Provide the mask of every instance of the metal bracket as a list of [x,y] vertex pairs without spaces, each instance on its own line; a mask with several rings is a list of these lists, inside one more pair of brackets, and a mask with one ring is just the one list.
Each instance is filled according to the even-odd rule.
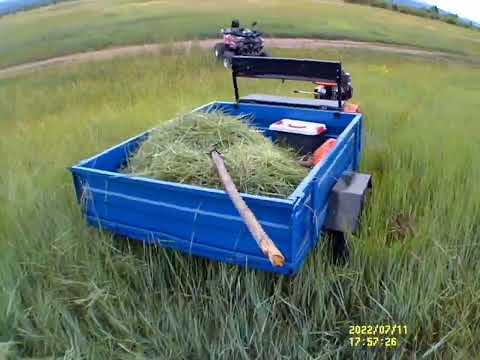
[[235,99],[236,106],[238,107],[239,99],[239,92],[237,80],[237,76],[236,71],[233,70],[232,73],[232,77],[234,89]]
[[304,81],[335,81],[338,89],[338,107],[342,109],[342,91],[341,87],[342,71],[342,66],[340,62],[289,58],[266,57],[250,56],[233,56],[231,66],[233,83],[235,94],[236,106],[238,106],[239,98],[239,93],[237,81],[237,77],[242,77],[262,79],[280,79],[283,83],[287,80]]
[[372,190],[372,176],[369,174],[365,174],[354,172],[345,172],[341,178],[337,181],[332,190],[329,199],[328,212],[325,226],[326,230],[339,231],[345,233],[353,233],[357,231],[359,227],[359,222],[365,199],[368,192]]

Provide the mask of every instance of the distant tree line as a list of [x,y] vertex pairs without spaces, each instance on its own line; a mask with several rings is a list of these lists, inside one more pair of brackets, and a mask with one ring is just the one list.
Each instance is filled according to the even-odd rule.
[[462,21],[457,14],[447,14],[445,15],[440,13],[440,9],[436,6],[433,6],[429,8],[422,9],[396,4],[386,0],[344,0],[344,2],[365,5],[382,8],[422,17],[427,18],[433,19],[445,22],[451,24],[464,27],[480,30],[472,21],[468,22]]

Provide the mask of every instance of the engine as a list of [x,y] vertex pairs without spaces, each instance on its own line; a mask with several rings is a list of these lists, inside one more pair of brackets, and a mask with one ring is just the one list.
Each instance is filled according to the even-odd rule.
[[[335,83],[328,83],[318,82],[317,85],[318,85],[314,90],[315,98],[319,99],[330,100],[339,100],[339,94],[338,85]],[[353,97],[353,92],[352,79],[350,74],[342,71],[341,82],[340,81],[341,91],[341,100],[347,101]]]

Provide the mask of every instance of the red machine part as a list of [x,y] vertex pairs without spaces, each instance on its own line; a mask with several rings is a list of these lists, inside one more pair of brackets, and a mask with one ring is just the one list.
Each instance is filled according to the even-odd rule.
[[337,140],[335,139],[329,139],[323,143],[313,154],[313,164],[314,166],[321,162],[330,152],[336,146]]
[[237,45],[235,41],[234,36],[230,34],[226,34],[228,35],[224,35],[224,41],[225,45],[226,45],[233,49],[237,47]]
[[343,111],[345,112],[352,113],[360,113],[361,111],[360,106],[357,104],[345,104],[344,107]]
[[313,82],[317,85],[327,87],[336,87],[337,85],[337,83],[333,82],[320,82],[316,81],[318,82]]

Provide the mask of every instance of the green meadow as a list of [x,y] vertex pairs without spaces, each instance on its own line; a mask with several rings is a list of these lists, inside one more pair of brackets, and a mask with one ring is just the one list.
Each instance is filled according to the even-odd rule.
[[219,28],[228,26],[233,17],[239,18],[247,26],[255,19],[268,36],[292,37],[310,37],[330,39],[345,39],[395,44],[480,57],[480,32],[428,19],[397,13],[383,9],[346,3],[339,0],[300,0],[296,1],[266,0],[237,1],[231,0],[199,2],[191,0],[152,0],[148,1],[134,0],[76,0],[0,18],[0,68],[12,65],[71,53],[131,44],[139,44],[219,36]]
[[[436,61],[356,51],[275,51],[278,55],[325,59],[340,59],[354,78],[355,99],[362,107],[366,117],[366,144],[361,170],[374,175],[374,191],[365,214],[361,233],[351,239],[352,258],[344,267],[330,264],[327,242],[323,240],[296,277],[288,278],[216,263],[159,248],[147,247],[87,227],[79,211],[68,167],[176,115],[213,100],[230,100],[233,96],[230,74],[207,53],[197,50],[190,54],[166,52],[160,56],[143,56],[50,69],[0,81],[0,357],[20,358],[111,359],[238,359],[409,358],[415,356],[431,359],[471,359],[477,356],[480,327],[480,262],[480,190],[478,96],[480,89],[480,69],[458,62]],[[398,347],[355,348],[349,344],[349,325],[406,324],[409,333],[398,337]],[[294,88],[309,90],[309,85],[241,80],[241,93],[262,91],[288,95]],[[64,9],[81,5],[82,1],[63,5]],[[42,9],[26,15],[34,17],[48,10]]]

